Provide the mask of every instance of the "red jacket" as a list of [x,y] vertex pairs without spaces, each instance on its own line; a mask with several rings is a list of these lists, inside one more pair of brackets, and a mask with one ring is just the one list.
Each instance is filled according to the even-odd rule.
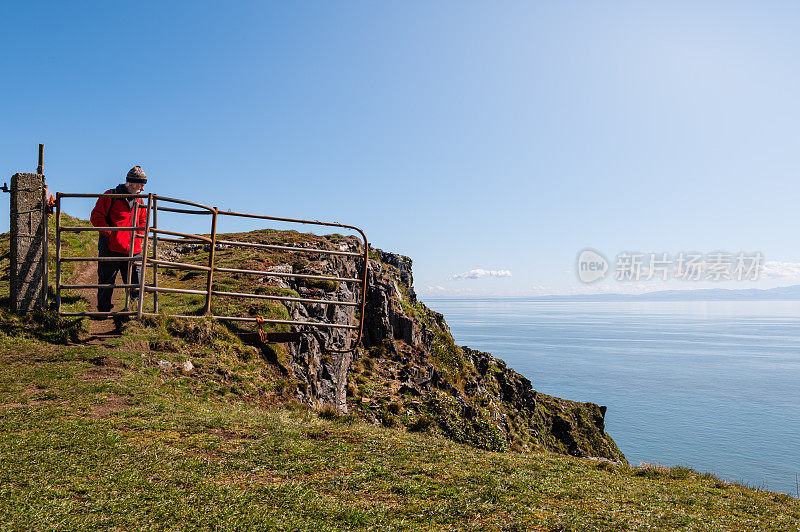
[[[143,208],[141,198],[134,198],[139,205],[137,214],[138,222],[132,225],[132,209],[129,205],[128,200],[123,198],[116,198],[100,197],[91,213],[90,221],[94,227],[120,227],[145,226],[147,218],[147,210]],[[130,241],[131,235],[130,231],[101,231],[101,235],[108,238],[108,249],[114,252],[128,254],[130,249]],[[114,189],[108,190],[104,194],[128,194],[127,188],[122,184]],[[134,241],[134,255],[141,252],[143,239],[136,237]],[[144,235],[143,229],[135,232],[139,235]]]

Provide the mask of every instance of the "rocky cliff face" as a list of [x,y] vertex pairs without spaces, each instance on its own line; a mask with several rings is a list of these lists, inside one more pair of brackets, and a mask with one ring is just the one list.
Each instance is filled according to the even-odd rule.
[[[300,383],[297,393],[299,399],[317,407],[332,405],[340,412],[352,412],[371,421],[389,426],[403,426],[410,430],[436,430],[455,440],[491,450],[515,449],[521,451],[546,450],[578,456],[589,456],[625,461],[624,456],[604,430],[605,408],[591,403],[580,403],[536,393],[529,381],[492,355],[456,345],[443,316],[419,302],[413,288],[412,260],[407,257],[374,249],[370,255],[363,337],[359,348],[352,354],[331,353],[325,347],[343,348],[347,343],[348,332],[340,329],[319,329],[289,347],[291,369]],[[295,304],[288,307],[293,319],[326,318],[352,323],[356,310],[352,307],[332,307],[316,304]],[[359,291],[344,284],[310,287],[292,278],[284,285],[304,295],[351,301],[358,301]],[[302,272],[357,276],[357,264],[334,257]],[[357,240],[335,241],[340,249],[358,250]]]

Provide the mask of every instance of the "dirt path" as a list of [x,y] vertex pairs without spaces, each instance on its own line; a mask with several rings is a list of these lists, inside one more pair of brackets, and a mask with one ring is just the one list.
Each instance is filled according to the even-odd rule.
[[[79,262],[71,281],[72,284],[97,284],[97,262]],[[88,321],[91,336],[90,340],[99,339],[110,336],[117,335],[116,328],[112,318],[100,321],[92,320]],[[80,291],[81,295],[89,301],[89,310],[93,311],[97,310],[97,289],[85,289]],[[124,303],[124,291],[121,289],[116,289],[114,295],[114,303],[116,308],[121,308]]]

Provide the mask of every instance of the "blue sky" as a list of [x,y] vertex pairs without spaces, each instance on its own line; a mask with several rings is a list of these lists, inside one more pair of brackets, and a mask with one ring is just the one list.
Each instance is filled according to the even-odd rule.
[[[46,172],[51,189],[98,193],[119,183],[132,164],[142,164],[150,177],[147,190],[240,211],[345,222],[362,227],[375,246],[413,257],[417,289],[424,295],[516,295],[671,288],[775,286],[800,283],[798,239],[800,187],[800,79],[799,7],[789,2],[498,2],[276,2],[4,3],[0,8],[0,165],[7,181],[14,172],[34,170],[37,142],[46,143]],[[761,252],[770,276],[757,283],[580,283],[574,273],[577,253],[589,246],[612,260],[619,252]],[[88,206],[75,201],[67,212],[88,217]],[[208,231],[198,220],[187,220],[185,228]],[[8,217],[2,216],[0,231],[8,231]]]

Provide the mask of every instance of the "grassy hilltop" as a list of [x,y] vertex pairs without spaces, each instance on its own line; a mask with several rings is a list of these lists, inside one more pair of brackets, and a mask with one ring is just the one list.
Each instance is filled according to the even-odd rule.
[[[611,530],[643,529],[734,530],[798,530],[800,502],[790,496],[751,489],[687,469],[585,459],[539,448],[536,439],[515,440],[516,428],[506,449],[528,444],[526,452],[487,450],[455,441],[440,429],[436,412],[424,411],[380,389],[379,379],[394,382],[391,367],[405,351],[422,356],[402,341],[394,354],[374,349],[353,365],[347,399],[351,413],[343,416],[332,409],[312,410],[304,403],[300,383],[288,371],[296,354],[284,345],[266,350],[244,342],[229,329],[210,320],[189,321],[160,318],[129,324],[120,336],[87,340],[87,324],[39,312],[19,319],[8,312],[8,237],[0,238],[0,523],[2,529],[170,528],[355,529]],[[281,306],[228,308],[230,312],[288,315]],[[73,255],[92,253],[92,243],[77,235],[70,243]],[[191,300],[164,298],[163,304],[190,311]],[[296,289],[262,284],[251,288],[288,294]],[[72,309],[85,307],[87,302],[74,295],[65,299]],[[295,234],[290,237],[308,242],[323,237]],[[329,290],[337,287],[307,286],[302,290]],[[558,405],[536,398],[548,410]],[[441,399],[441,388],[425,391]],[[484,415],[475,402],[477,420]],[[425,405],[425,395],[413,400]]]

